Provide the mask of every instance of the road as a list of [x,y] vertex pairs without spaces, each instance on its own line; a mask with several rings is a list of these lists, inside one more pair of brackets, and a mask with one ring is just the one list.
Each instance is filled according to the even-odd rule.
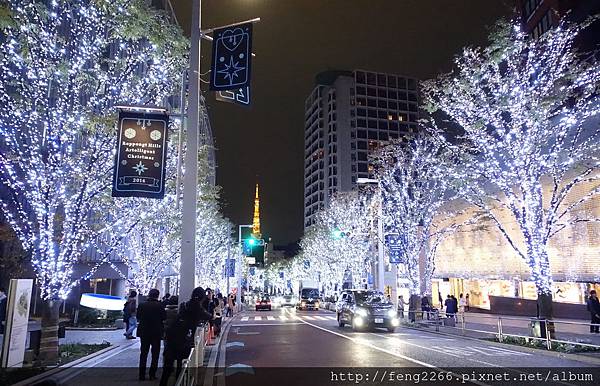
[[[209,362],[209,370],[205,386],[216,385],[285,384],[285,386],[309,384],[314,385],[353,384],[359,380],[382,384],[415,384],[414,379],[408,383],[398,383],[397,371],[402,369],[427,374],[424,378],[445,377],[443,382],[426,383],[421,377],[420,384],[451,384],[450,379],[461,385],[463,380],[478,384],[499,384],[493,374],[509,372],[503,379],[509,384],[596,384],[597,379],[592,383],[587,378],[581,383],[568,381],[569,374],[560,371],[590,373],[589,364],[579,361],[541,353],[530,349],[458,337],[451,337],[400,327],[394,334],[383,330],[360,332],[353,332],[350,327],[340,328],[337,324],[335,313],[327,311],[299,311],[287,308],[270,311],[247,311],[235,317],[223,331],[220,347],[214,350]],[[558,375],[560,382],[549,382]]]

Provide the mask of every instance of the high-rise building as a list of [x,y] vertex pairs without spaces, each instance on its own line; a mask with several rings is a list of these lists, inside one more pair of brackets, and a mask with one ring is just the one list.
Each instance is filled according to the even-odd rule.
[[317,75],[315,87],[305,102],[304,212],[304,228],[312,225],[315,220],[314,215],[320,209],[327,207],[330,196],[339,191],[349,191],[355,188],[357,178],[373,178],[374,171],[369,156],[383,144],[391,139],[403,136],[417,130],[418,108],[419,98],[417,89],[418,79],[403,76],[359,70],[353,71],[327,71]]

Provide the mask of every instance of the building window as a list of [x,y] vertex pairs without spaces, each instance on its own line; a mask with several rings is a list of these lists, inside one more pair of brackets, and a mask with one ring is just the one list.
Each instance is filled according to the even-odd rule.
[[366,79],[365,78],[365,73],[363,72],[356,72],[356,82],[358,83],[362,83],[364,84]]
[[528,20],[535,11],[539,4],[540,4],[541,0],[525,0],[524,9],[524,16],[525,20]]
[[370,85],[376,85],[376,75],[373,73],[367,73],[367,84]]

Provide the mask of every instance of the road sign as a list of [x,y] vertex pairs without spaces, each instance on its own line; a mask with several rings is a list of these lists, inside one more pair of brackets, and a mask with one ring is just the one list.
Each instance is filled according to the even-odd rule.
[[250,91],[250,87],[249,86],[241,88],[236,90],[232,90],[218,91],[215,96],[217,101],[232,103],[241,105],[245,107],[250,106],[251,102]]
[[226,276],[229,277],[235,277],[235,259],[227,259],[226,262]]

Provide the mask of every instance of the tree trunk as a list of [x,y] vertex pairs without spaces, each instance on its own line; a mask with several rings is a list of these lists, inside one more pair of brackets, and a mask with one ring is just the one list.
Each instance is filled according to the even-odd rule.
[[552,294],[551,293],[538,293],[537,306],[537,318],[552,319],[553,315]]
[[58,363],[59,343],[58,337],[59,309],[62,302],[61,300],[46,300],[43,304],[41,327],[41,341],[39,358],[44,365],[55,365]]

